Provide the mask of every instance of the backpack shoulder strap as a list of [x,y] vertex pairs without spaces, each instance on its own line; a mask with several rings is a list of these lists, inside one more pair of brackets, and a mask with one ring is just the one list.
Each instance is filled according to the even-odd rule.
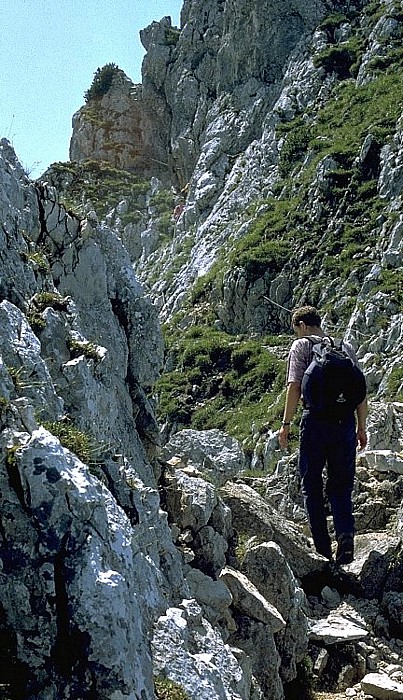
[[335,342],[330,336],[326,335],[324,336],[304,336],[304,338],[310,342],[312,346],[315,345],[321,344],[324,342],[334,348],[335,344]]

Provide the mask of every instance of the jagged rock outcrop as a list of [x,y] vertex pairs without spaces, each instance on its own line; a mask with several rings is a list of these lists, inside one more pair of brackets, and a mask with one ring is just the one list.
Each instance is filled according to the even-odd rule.
[[[68,215],[51,188],[30,184],[7,141],[1,143],[2,286],[1,375],[1,549],[2,583],[0,597],[2,639],[6,640],[3,655],[8,661],[0,673],[15,697],[57,699],[65,697],[154,698],[151,644],[154,625],[169,607],[191,597],[183,572],[179,552],[174,546],[166,515],[160,508],[156,477],[159,471],[155,456],[160,433],[146,392],[161,367],[162,342],[156,313],[135,277],[125,251],[114,233],[104,225],[97,227]],[[211,697],[221,697],[242,675],[239,665],[217,633],[212,631],[221,663],[233,659],[224,682],[215,664],[208,669]],[[202,642],[183,634],[183,650]],[[194,681],[190,681],[189,697],[198,697]],[[180,649],[174,644],[171,652],[176,659]]]
[[[243,572],[236,569],[235,540],[231,511],[221,499],[217,487],[201,478],[210,472],[219,485],[245,470],[244,456],[237,442],[215,430],[205,435],[192,432],[171,446],[179,460],[158,461],[160,435],[148,391],[162,365],[162,341],[156,312],[137,281],[126,252],[115,232],[103,223],[73,217],[58,201],[56,190],[44,183],[36,186],[27,179],[8,142],[1,141],[2,287],[0,349],[0,401],[1,559],[0,626],[7,664],[0,669],[0,679],[15,698],[58,700],[69,697],[138,699],[154,697],[154,676],[159,675],[182,685],[190,699],[200,700],[200,676],[205,679],[206,698],[244,700],[267,696],[283,700],[283,682],[296,676],[296,662],[308,643],[303,594],[283,559],[280,567],[289,582],[290,608],[278,599],[274,585],[263,587],[256,562]],[[175,467],[188,457],[195,461],[189,474]],[[287,638],[294,652],[287,654]],[[273,532],[281,539],[278,524]]]
[[[155,617],[166,609],[165,595],[171,588],[168,579],[181,572],[165,519],[161,516],[151,460],[160,435],[144,392],[160,370],[162,345],[157,317],[135,277],[126,254],[110,230],[95,231],[88,223],[73,218],[58,204],[55,192],[43,186],[36,188],[26,178],[8,143],[1,141],[2,292],[1,373],[1,487],[2,634],[10,639],[7,677],[18,697],[58,698],[96,693],[98,697],[153,697],[151,652],[142,643],[145,630],[151,630]],[[161,549],[167,564],[165,576],[159,566]],[[186,591],[180,575],[177,590]]]
[[121,71],[117,71],[108,90],[104,95],[88,99],[87,104],[74,115],[72,123],[73,130],[70,144],[69,155],[72,161],[82,162],[88,159],[106,162],[117,168],[127,169],[147,177],[154,175],[164,176],[168,170],[167,151],[162,135],[162,126],[151,109],[148,110],[142,98],[142,85],[135,84]]

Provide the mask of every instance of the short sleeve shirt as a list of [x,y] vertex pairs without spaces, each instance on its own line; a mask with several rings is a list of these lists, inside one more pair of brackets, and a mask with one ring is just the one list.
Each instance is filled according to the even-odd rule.
[[[294,382],[301,383],[305,372],[312,360],[313,352],[313,346],[312,339],[316,342],[320,342],[322,338],[313,334],[310,341],[307,337],[297,339],[293,342],[289,352],[287,372],[287,383]],[[358,364],[354,349],[349,343],[343,342],[343,348],[351,358],[355,364]]]

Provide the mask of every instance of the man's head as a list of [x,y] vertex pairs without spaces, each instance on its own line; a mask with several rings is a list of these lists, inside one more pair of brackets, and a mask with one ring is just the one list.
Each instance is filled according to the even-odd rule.
[[321,318],[316,308],[312,306],[303,306],[295,309],[292,315],[292,325],[294,330],[298,337],[303,337],[312,334],[320,329],[321,329]]

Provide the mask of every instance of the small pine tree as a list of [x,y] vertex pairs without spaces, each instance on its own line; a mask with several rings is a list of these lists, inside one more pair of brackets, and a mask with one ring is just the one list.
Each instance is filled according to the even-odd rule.
[[123,74],[123,71],[114,63],[109,63],[101,68],[99,68],[95,71],[93,81],[90,88],[84,93],[85,102],[101,97],[108,92],[112,84],[113,78],[118,74]]

